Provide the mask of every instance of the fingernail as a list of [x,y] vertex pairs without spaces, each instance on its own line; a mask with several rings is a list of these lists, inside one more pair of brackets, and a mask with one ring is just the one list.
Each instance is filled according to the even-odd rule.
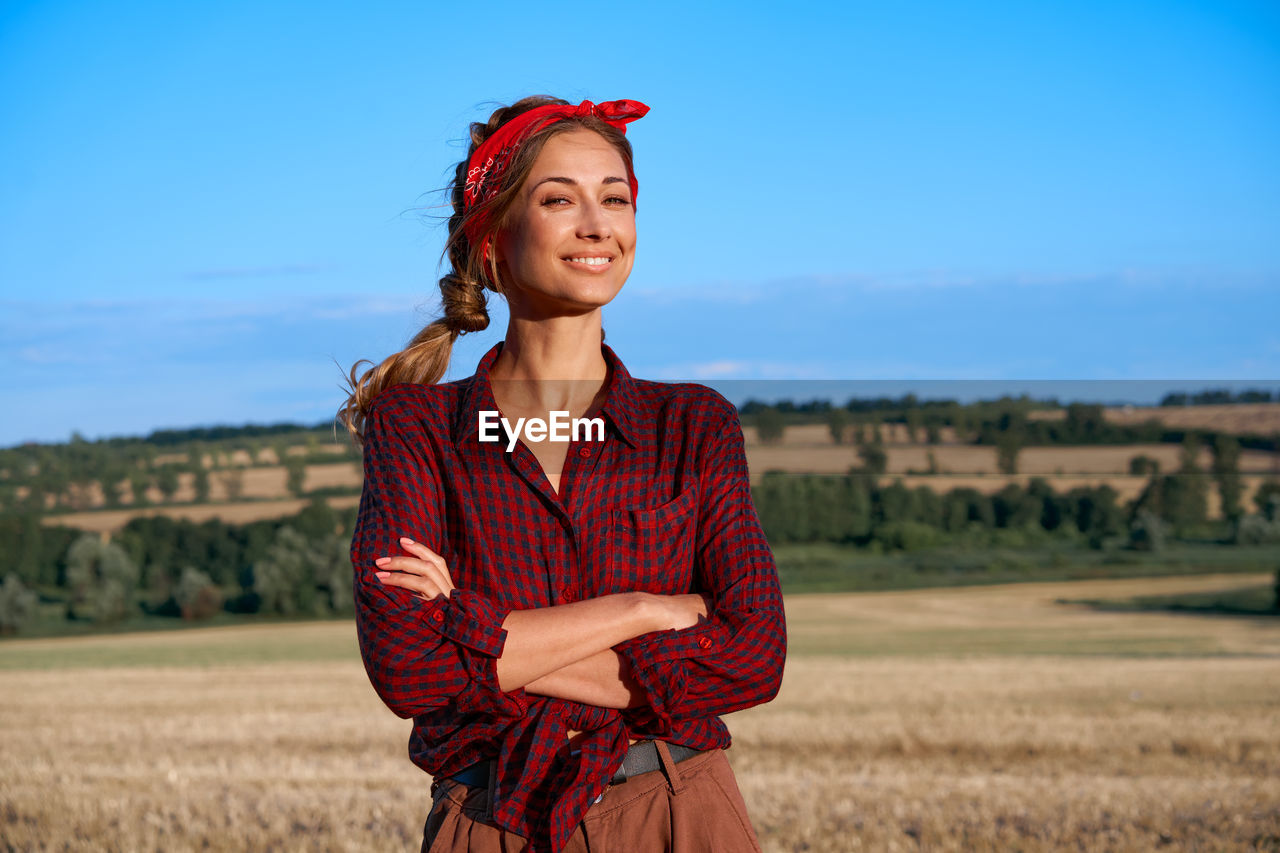
[[375,572],[376,577],[380,580],[384,580],[389,577],[391,573],[385,571]]
[[384,566],[390,562],[390,557],[382,557],[375,560],[375,564],[379,566]]
[[410,538],[406,537],[401,537],[400,542],[410,544],[416,544],[414,540]]

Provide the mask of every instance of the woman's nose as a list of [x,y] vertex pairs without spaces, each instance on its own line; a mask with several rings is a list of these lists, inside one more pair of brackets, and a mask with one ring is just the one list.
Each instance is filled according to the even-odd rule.
[[609,236],[610,228],[606,210],[600,202],[584,202],[579,209],[581,213],[578,225],[578,236],[582,238],[590,238],[601,239]]

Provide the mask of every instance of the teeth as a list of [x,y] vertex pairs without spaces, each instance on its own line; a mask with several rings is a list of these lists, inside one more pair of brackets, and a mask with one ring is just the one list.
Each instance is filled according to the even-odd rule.
[[603,265],[609,263],[610,259],[602,257],[593,257],[589,258],[571,258],[570,262],[592,265]]

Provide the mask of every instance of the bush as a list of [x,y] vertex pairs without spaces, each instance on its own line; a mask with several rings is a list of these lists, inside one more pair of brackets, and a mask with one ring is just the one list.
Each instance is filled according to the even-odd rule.
[[1280,520],[1280,481],[1270,479],[1263,482],[1259,487],[1254,496],[1254,501],[1263,517],[1270,521]]
[[208,619],[222,610],[224,601],[222,592],[206,573],[189,566],[184,568],[173,595],[183,619],[191,621]]
[[139,579],[139,569],[121,547],[94,534],[85,534],[71,545],[67,554],[68,618],[89,619],[99,624],[118,621],[132,614],[134,610],[133,596]]
[[1157,552],[1164,549],[1167,533],[1166,524],[1154,513],[1145,509],[1139,509],[1129,530],[1129,547],[1135,550],[1153,552]]
[[0,635],[11,635],[17,633],[33,614],[37,603],[37,594],[26,588],[16,574],[10,572],[5,577],[3,584],[0,584]]
[[1234,543],[1241,545],[1257,545],[1280,544],[1280,520],[1270,520],[1260,515],[1247,515],[1240,519],[1235,531]]
[[877,526],[873,534],[876,540],[880,541],[886,549],[906,551],[921,550],[937,546],[941,540],[940,532],[934,527],[916,521],[899,521],[885,523]]

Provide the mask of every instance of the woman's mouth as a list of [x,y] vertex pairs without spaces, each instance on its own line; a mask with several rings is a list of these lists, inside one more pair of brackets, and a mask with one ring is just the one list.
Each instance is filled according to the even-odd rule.
[[581,256],[565,258],[565,260],[576,267],[594,271],[601,271],[609,267],[613,259],[609,257]]

